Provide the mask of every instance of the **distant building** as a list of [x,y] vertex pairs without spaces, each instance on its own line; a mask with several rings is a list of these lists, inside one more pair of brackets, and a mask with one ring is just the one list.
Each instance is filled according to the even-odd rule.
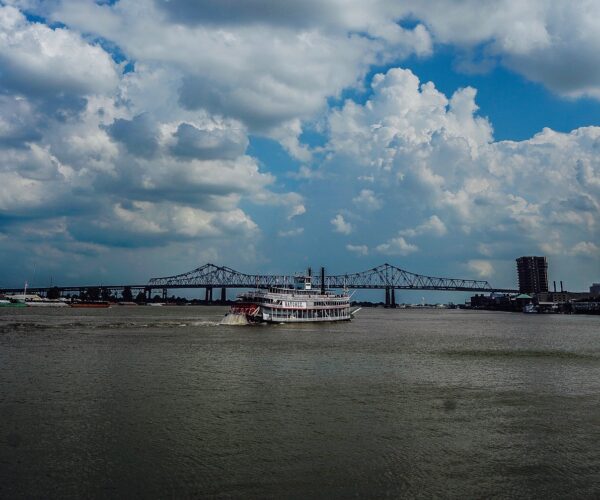
[[600,283],[595,283],[590,286],[590,294],[593,295],[600,295]]
[[574,300],[578,300],[589,297],[591,295],[587,292],[572,292],[564,291],[562,292],[554,292],[540,293],[536,295],[540,303],[544,302],[547,303],[563,303],[570,302]]
[[519,285],[519,292],[528,294],[548,292],[548,275],[547,271],[548,267],[546,257],[530,256],[524,256],[516,259]]

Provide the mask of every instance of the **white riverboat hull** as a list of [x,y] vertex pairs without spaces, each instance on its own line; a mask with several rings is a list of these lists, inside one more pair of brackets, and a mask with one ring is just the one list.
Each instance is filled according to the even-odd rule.
[[275,315],[271,312],[262,312],[262,321],[268,323],[274,323],[278,324],[287,323],[304,323],[327,322],[350,321],[352,318],[351,314],[344,314],[337,316],[312,316],[302,317],[302,315]]

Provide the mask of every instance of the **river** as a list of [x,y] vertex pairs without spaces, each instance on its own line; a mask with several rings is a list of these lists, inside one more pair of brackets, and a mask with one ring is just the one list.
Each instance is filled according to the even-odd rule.
[[352,323],[234,327],[218,325],[225,307],[117,307],[101,310],[0,308],[0,498],[168,497],[259,498],[380,498],[599,497],[600,491],[600,316],[534,315],[454,310],[362,309]]

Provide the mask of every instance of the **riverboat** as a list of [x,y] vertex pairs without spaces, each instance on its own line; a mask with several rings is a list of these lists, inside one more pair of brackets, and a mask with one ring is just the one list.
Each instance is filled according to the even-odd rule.
[[337,294],[324,288],[324,270],[321,270],[321,289],[312,288],[312,277],[309,269],[308,274],[296,276],[292,286],[279,285],[272,286],[267,289],[257,289],[240,294],[223,321],[224,324],[268,323],[301,323],[347,321],[351,320],[355,311],[350,312],[350,295],[347,291]]

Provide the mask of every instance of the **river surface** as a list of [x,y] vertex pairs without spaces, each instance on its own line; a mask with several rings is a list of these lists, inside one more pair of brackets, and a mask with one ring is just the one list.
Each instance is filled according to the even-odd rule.
[[115,307],[103,310],[0,308],[0,498],[249,498],[434,498],[598,498],[600,494],[600,316],[532,315],[452,310],[402,310],[362,309],[353,322],[324,325],[226,327],[218,324],[226,309],[219,307]]

